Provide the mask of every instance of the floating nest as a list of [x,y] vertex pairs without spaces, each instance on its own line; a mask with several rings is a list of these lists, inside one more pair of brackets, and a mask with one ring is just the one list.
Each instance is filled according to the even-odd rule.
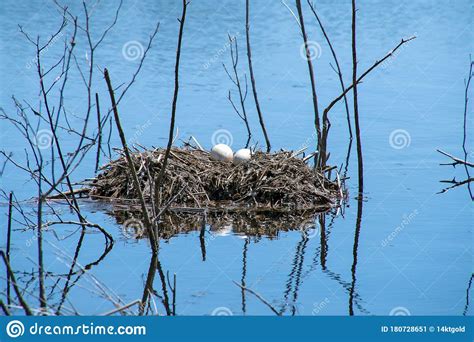
[[[303,159],[288,151],[271,153],[256,152],[248,163],[237,165],[212,159],[209,152],[190,148],[173,148],[170,153],[159,198],[162,206],[170,202],[170,208],[180,208],[184,211],[205,208],[210,211],[239,211],[244,210],[269,211],[294,211],[330,208],[341,193],[338,184],[327,179],[324,175],[309,167]],[[104,166],[101,173],[90,183],[89,197],[98,199],[137,200],[139,196],[133,184],[131,175],[124,155]],[[155,150],[135,151],[132,156],[144,197],[147,203],[151,206],[153,198],[154,182],[162,166],[165,152],[164,148]]]
[[[340,184],[327,179],[324,174],[316,171],[293,152],[283,151],[269,154],[257,151],[248,163],[237,165],[212,159],[209,152],[191,148],[173,148],[170,153],[159,198],[161,206],[169,208],[160,216],[160,237],[167,238],[179,233],[201,230],[208,226],[215,232],[232,227],[234,233],[256,236],[276,236],[280,230],[306,230],[314,227],[316,216],[331,209],[342,195]],[[127,162],[121,150],[122,156],[101,168],[100,174],[89,183],[88,194],[90,198],[97,200],[106,200],[113,203],[112,214],[118,222],[126,226],[140,219],[141,208],[138,202],[138,194],[134,186]],[[161,169],[165,152],[164,148],[153,150],[135,151],[131,154],[146,203],[152,209],[154,182]]]

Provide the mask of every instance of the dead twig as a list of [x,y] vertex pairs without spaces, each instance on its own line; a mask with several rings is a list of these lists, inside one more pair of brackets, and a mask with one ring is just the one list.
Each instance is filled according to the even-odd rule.
[[466,160],[461,159],[454,156],[442,150],[438,149],[436,151],[450,158],[450,159],[454,161],[450,163],[444,163],[439,165],[450,165],[454,167],[457,165],[463,165],[467,167],[474,167],[474,163],[469,162]]
[[252,87],[252,91],[259,119],[259,122],[266,142],[267,150],[267,154],[271,149],[271,145],[266,129],[263,117],[262,111],[261,111],[256,88],[256,83],[253,70],[251,50],[250,37],[250,26],[249,17],[250,13],[249,4],[249,0],[246,0],[246,36],[247,50],[248,64],[251,83]]
[[[352,76],[353,88],[353,106],[356,136],[357,159],[358,161],[358,197],[362,199],[363,193],[363,163],[362,148],[360,128],[358,105],[357,80],[357,62],[356,31],[356,4],[355,0],[352,0],[352,68],[353,72]],[[327,114],[326,110],[325,112],[326,116]]]
[[[312,57],[305,28],[303,14],[301,4],[301,0],[296,0],[296,5],[299,18],[300,26],[304,44],[306,57],[311,85],[312,98],[313,102],[314,118],[314,123],[317,134],[317,148],[314,150],[320,150],[321,140],[322,136],[320,119],[319,112],[318,99],[316,89],[316,83],[312,61],[313,57]],[[322,166],[320,165],[314,165],[317,166]],[[323,159],[326,157],[324,155]]]
[[155,180],[154,191],[154,198],[156,209],[157,213],[161,202],[160,194],[164,176],[173,141],[173,137],[175,124],[177,102],[179,90],[179,69],[181,53],[181,48],[185,23],[187,7],[189,3],[187,0],[183,0],[183,6],[181,19],[179,20],[180,26],[179,30],[177,50],[176,54],[175,71],[175,84],[174,91],[170,124],[168,142],[162,165],[161,169],[158,175]]
[[108,70],[104,68],[104,75],[108,88],[115,120],[126,158],[129,169],[131,173],[134,186],[139,196],[140,203],[142,208],[142,213],[148,233],[150,238],[151,246],[153,254],[156,254],[158,250],[156,236],[148,214],[148,212],[143,195],[138,178],[137,173],[128,148],[126,139],[120,121],[118,110],[116,105],[114,92],[109,75]]

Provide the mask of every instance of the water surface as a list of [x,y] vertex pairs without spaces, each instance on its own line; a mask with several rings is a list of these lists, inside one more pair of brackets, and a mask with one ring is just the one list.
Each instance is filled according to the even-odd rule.
[[[395,57],[371,74],[358,89],[365,170],[365,195],[356,261],[354,250],[357,181],[355,143],[349,161],[349,201],[343,215],[327,214],[324,232],[306,235],[299,231],[280,231],[277,237],[254,237],[233,233],[231,228],[224,232],[206,231],[206,258],[203,262],[199,231],[179,234],[160,243],[159,261],[164,272],[177,273],[177,315],[208,315],[222,312],[237,315],[273,315],[272,311],[252,294],[243,292],[233,282],[243,282],[285,315],[385,315],[395,311],[417,315],[462,315],[473,311],[466,307],[467,286],[472,273],[472,204],[465,188],[440,194],[440,180],[463,177],[462,171],[438,164],[447,160],[436,151],[437,147],[461,156],[464,79],[467,75],[472,44],[472,4],[468,1],[419,1],[375,1],[360,3],[358,15],[359,71],[366,69],[396,45],[402,37],[417,35],[417,39],[403,47]],[[227,91],[233,87],[221,65],[230,61],[226,34],[236,35],[240,46],[242,72],[245,65],[244,1],[193,1],[189,7],[184,36],[177,118],[180,139],[193,134],[206,149],[212,146],[211,136],[220,128],[230,131],[234,149],[246,143],[245,129],[227,101]],[[158,20],[160,31],[138,79],[119,107],[126,135],[145,147],[165,145],[174,81],[174,62],[181,3],[165,1],[125,1],[118,22],[96,54],[97,67],[109,69],[115,84],[129,81],[138,64],[123,57],[122,48],[127,42],[137,41],[144,45]],[[297,149],[306,144],[315,146],[311,96],[306,62],[300,56],[301,38],[295,21],[280,1],[255,1],[251,13],[254,66],[261,105],[274,149]],[[127,237],[113,217],[107,215],[108,206],[84,202],[81,207],[90,221],[100,223],[115,237],[114,247],[71,286],[62,313],[100,314],[114,307],[97,288],[95,279],[125,303],[141,298],[151,258],[148,242]],[[61,22],[53,3],[46,1],[6,1],[0,14],[1,108],[13,114],[12,95],[36,105],[39,85],[34,70],[34,49],[18,31],[18,23],[34,35],[49,36]],[[104,238],[92,230],[83,237],[75,227],[58,226],[45,233],[45,266],[49,273],[46,282],[50,303],[59,303],[66,278],[53,275],[67,274],[79,241],[83,241],[77,261],[83,266],[98,260],[104,249]],[[318,8],[337,51],[347,84],[351,75],[350,2],[317,1]],[[14,223],[11,262],[28,300],[37,306],[36,251],[35,234]],[[332,56],[307,6],[304,7],[309,37],[321,46],[321,56],[314,62],[320,103],[325,104],[340,93],[337,76],[329,65]],[[331,112],[330,163],[340,166],[345,161],[349,142],[342,102]],[[1,189],[7,192],[13,190],[20,200],[35,196],[36,184],[9,163],[1,178]],[[77,72],[72,75],[65,102],[71,114],[83,115],[85,90]],[[11,151],[21,162],[26,145],[12,126],[1,121],[1,150]],[[116,4],[104,1],[97,6],[91,23],[98,33],[111,22]],[[73,175],[75,182],[93,176],[94,156],[92,152]],[[247,105],[256,142],[264,143],[250,96]],[[100,92],[104,107],[108,102],[105,83],[97,71],[94,91]],[[394,148],[389,136],[401,129],[406,139],[400,148]],[[44,54],[46,64],[56,59],[61,48],[59,43]],[[78,44],[77,56],[81,64],[87,65],[85,45]],[[61,137],[66,150],[73,148],[76,136]],[[4,218],[0,244],[5,249],[6,234]],[[81,5],[71,1],[70,10],[81,14]],[[161,294],[161,281],[157,276],[153,287]],[[6,218],[7,207],[2,199],[0,214]],[[115,133],[110,145],[120,146]],[[2,274],[2,299],[5,294],[5,278]],[[165,314],[163,307],[158,303],[159,314]]]

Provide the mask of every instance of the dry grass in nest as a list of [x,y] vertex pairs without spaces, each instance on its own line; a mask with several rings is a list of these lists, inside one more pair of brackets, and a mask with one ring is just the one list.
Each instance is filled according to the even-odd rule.
[[[173,198],[172,208],[204,208],[218,210],[236,210],[255,209],[295,211],[329,207],[333,204],[340,194],[339,186],[320,173],[311,168],[300,158],[288,151],[283,151],[269,154],[257,151],[247,164],[235,165],[225,162],[213,160],[208,152],[190,148],[172,148],[160,193],[160,203],[166,203]],[[92,181],[89,197],[99,199],[135,200],[139,195],[133,185],[126,159],[122,156],[103,167],[101,173]],[[165,152],[164,148],[155,150],[135,151],[132,156],[143,194],[147,204],[151,205],[155,179],[160,171]]]

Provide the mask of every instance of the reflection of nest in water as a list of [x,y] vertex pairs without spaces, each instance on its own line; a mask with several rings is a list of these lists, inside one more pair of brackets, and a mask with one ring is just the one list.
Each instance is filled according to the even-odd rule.
[[[223,208],[227,207],[306,210],[331,205],[341,192],[338,185],[326,178],[324,174],[309,167],[304,160],[295,156],[292,152],[284,151],[271,154],[256,152],[248,163],[239,165],[213,160],[208,152],[189,148],[172,148],[159,195],[160,203],[164,204],[172,199],[172,206],[195,208]],[[91,184],[90,197],[98,199],[118,199],[131,200],[139,197],[132,181],[126,159],[122,157],[109,163]],[[132,153],[132,157],[146,203],[151,204],[154,182],[161,169],[165,150],[160,149]]]
[[[219,233],[228,232],[230,228],[233,234],[255,237],[265,236],[268,237],[276,237],[280,231],[284,231],[299,230],[307,232],[315,227],[315,217],[324,211],[307,210],[289,211],[263,210],[228,210],[194,211],[178,209],[171,209],[162,215],[158,227],[161,238],[168,239],[175,235],[209,228],[213,232]],[[141,222],[139,218],[139,211],[121,210],[113,210],[112,214],[120,224],[124,224],[125,235],[129,237],[139,238],[146,237],[147,233],[143,226],[137,228],[137,222]],[[321,207],[321,209],[329,209]]]

